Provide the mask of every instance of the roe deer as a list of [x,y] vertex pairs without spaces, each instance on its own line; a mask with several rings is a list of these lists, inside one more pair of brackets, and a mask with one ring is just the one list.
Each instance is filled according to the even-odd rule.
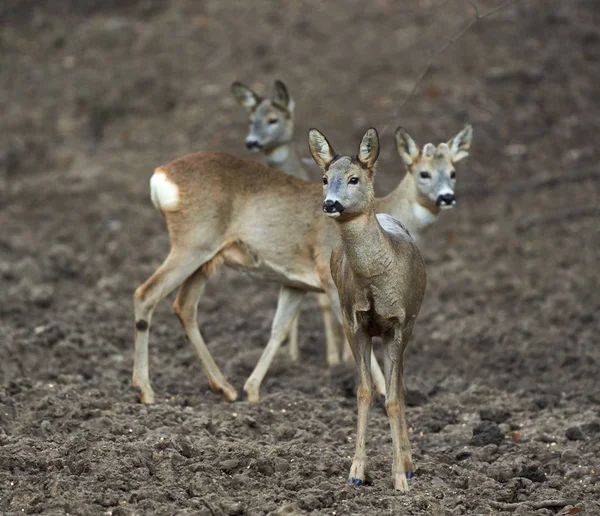
[[376,214],[373,184],[376,163],[379,153],[379,141],[377,131],[372,128],[364,134],[356,157],[339,156],[320,132],[313,128],[309,133],[309,144],[313,158],[323,170],[324,194],[323,209],[328,216],[335,219],[341,238],[332,251],[330,264],[332,277],[338,291],[344,330],[359,371],[358,404],[358,420],[355,455],[348,480],[358,487],[366,481],[366,432],[369,408],[373,398],[371,372],[372,338],[376,336],[383,338],[386,397],[385,404],[390,423],[393,445],[392,477],[394,488],[404,492],[408,490],[407,477],[412,476],[413,465],[405,415],[405,390],[403,374],[403,356],[421,306],[426,286],[425,266],[419,250],[409,233],[399,221],[387,214]]
[[136,326],[133,384],[140,389],[141,401],[153,403],[155,398],[149,379],[148,360],[149,328],[153,312],[159,301],[181,285],[173,307],[199,357],[212,389],[231,401],[237,398],[237,392],[226,380],[214,361],[200,333],[197,322],[197,305],[208,277],[221,265],[257,274],[280,283],[281,289],[269,341],[257,365],[243,388],[249,401],[258,401],[260,384],[282,341],[286,338],[303,296],[308,291],[327,293],[337,304],[337,297],[330,295],[335,290],[329,272],[329,259],[336,232],[334,224],[321,216],[321,185],[290,176],[255,162],[219,152],[200,152],[182,157],[156,169],[150,181],[152,202],[165,217],[172,249],[162,266],[133,294]]
[[376,213],[387,213],[400,221],[410,233],[414,240],[418,241],[437,219],[441,210],[453,208],[456,203],[455,191],[456,175],[454,164],[468,156],[468,152],[472,139],[472,126],[466,125],[458,134],[446,143],[440,143],[437,147],[431,143],[427,143],[421,150],[404,128],[398,127],[394,135],[398,152],[406,166],[408,172],[395,190],[385,197],[374,200]]
[[[294,131],[294,113],[295,103],[285,84],[277,79],[274,84],[274,98],[263,98],[246,85],[238,81],[232,83],[231,90],[235,98],[247,110],[250,120],[249,131],[245,141],[247,149],[254,152],[262,152],[266,165],[290,175],[304,179],[311,180],[310,174],[302,164],[292,142]],[[322,314],[326,336],[326,348],[328,365],[338,364],[340,356],[327,296],[319,295],[318,299]],[[296,361],[299,357],[298,328],[298,317],[292,324],[289,336],[289,349],[291,358]]]

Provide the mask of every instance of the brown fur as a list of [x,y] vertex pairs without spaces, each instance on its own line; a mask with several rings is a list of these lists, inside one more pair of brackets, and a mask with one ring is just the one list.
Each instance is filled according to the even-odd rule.
[[[195,309],[204,284],[210,275],[221,265],[259,274],[282,285],[282,294],[275,320],[266,356],[262,358],[244,388],[249,399],[258,401],[260,384],[277,348],[288,332],[303,293],[309,291],[331,293],[332,287],[328,263],[336,232],[332,223],[320,216],[322,189],[320,185],[287,175],[254,162],[219,152],[201,152],[185,156],[157,169],[178,190],[179,202],[177,208],[162,212],[166,219],[172,251],[164,264],[134,293],[136,320],[145,319],[149,324],[156,304],[174,289],[182,285],[174,307],[181,316],[187,334],[200,356],[212,386],[228,399],[237,398],[236,390],[227,383],[212,359],[196,327]],[[142,400],[148,402],[155,401],[147,369],[148,331],[136,332],[136,359],[134,369],[134,384],[140,388]]]
[[373,396],[371,373],[372,337],[381,337],[384,347],[386,394],[386,406],[391,428],[394,452],[392,476],[394,487],[401,491],[408,491],[406,477],[413,468],[405,415],[405,390],[403,376],[403,356],[421,306],[426,286],[426,276],[424,262],[416,245],[404,226],[394,218],[386,214],[376,215],[373,188],[374,167],[379,151],[379,138],[374,128],[367,131],[361,143],[358,161],[342,158],[332,164],[335,152],[322,134],[313,129],[309,134],[310,147],[315,160],[324,170],[326,183],[324,208],[330,207],[329,215],[335,218],[341,237],[331,253],[331,273],[338,292],[343,318],[344,330],[358,368],[360,385],[357,392],[358,420],[355,457],[350,471],[349,480],[356,485],[362,485],[366,478],[366,432],[368,413]]

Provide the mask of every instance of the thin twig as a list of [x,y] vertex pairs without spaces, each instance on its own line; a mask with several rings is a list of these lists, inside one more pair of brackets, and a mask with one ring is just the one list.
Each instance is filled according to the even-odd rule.
[[[425,67],[419,75],[412,88],[404,100],[395,110],[392,119],[396,119],[401,109],[406,105],[408,101],[413,95],[438,56],[444,52],[463,36],[475,23],[488,17],[507,7],[509,5],[515,2],[515,0],[507,0],[493,9],[482,15],[480,14],[478,9],[472,0],[469,0],[469,3],[474,10],[474,15],[467,25],[459,31],[448,41],[440,48],[433,52]],[[383,135],[392,123],[390,122],[384,126],[380,134]]]

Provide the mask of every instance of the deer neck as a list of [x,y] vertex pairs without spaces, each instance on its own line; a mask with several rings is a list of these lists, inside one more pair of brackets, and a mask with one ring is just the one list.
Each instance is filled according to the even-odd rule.
[[303,166],[295,150],[290,142],[284,142],[275,147],[269,149],[265,151],[265,163],[270,167],[284,172],[293,176],[305,179],[309,179],[307,171]]
[[419,238],[420,234],[428,229],[437,219],[441,210],[430,200],[419,194],[413,174],[407,171],[406,175],[396,188],[387,196],[377,200],[377,212],[382,213],[387,213],[401,222],[407,227],[415,240]]
[[390,243],[376,217],[375,210],[372,209],[368,212],[360,215],[348,221],[338,222],[345,255],[351,268],[356,275],[365,278],[376,276],[386,271],[386,267],[390,261],[385,259],[386,254],[391,251]]

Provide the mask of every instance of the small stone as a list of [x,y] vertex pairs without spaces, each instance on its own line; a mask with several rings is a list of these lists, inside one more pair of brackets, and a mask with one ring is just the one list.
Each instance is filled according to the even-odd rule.
[[250,416],[245,416],[243,419],[244,423],[249,427],[252,428],[256,428],[257,426],[257,421],[253,418]]
[[288,472],[290,468],[288,461],[282,458],[277,458],[273,460],[273,462],[274,468],[276,472],[284,474]]
[[472,455],[470,451],[468,450],[462,450],[455,454],[455,456],[456,460],[460,461],[464,460],[468,458]]
[[565,435],[568,439],[572,441],[585,440],[586,438],[581,428],[577,426],[573,427],[571,427],[566,430]]
[[225,513],[230,516],[234,516],[244,514],[244,506],[239,502],[221,501],[221,507]]
[[274,474],[275,470],[274,466],[273,465],[270,460],[259,460],[256,466],[256,470],[260,473],[265,476],[270,476]]
[[504,436],[498,425],[494,421],[483,421],[473,429],[473,436],[470,443],[475,446],[484,446],[490,444],[500,444],[504,441]]
[[542,442],[547,443],[555,443],[557,439],[556,438],[555,436],[544,433],[539,436],[539,440]]
[[573,450],[569,449],[567,449],[562,452],[561,457],[560,459],[562,463],[569,464],[576,464],[580,462],[581,458],[579,454]]
[[30,293],[30,298],[33,303],[38,306],[42,308],[47,308],[53,303],[55,291],[53,285],[37,285],[32,287]]
[[504,423],[510,418],[511,414],[509,411],[501,408],[485,408],[480,411],[480,419],[485,420],[492,421],[498,424]]
[[219,466],[220,469],[225,472],[230,474],[241,465],[239,460],[234,458],[235,459],[230,459],[222,461]]

